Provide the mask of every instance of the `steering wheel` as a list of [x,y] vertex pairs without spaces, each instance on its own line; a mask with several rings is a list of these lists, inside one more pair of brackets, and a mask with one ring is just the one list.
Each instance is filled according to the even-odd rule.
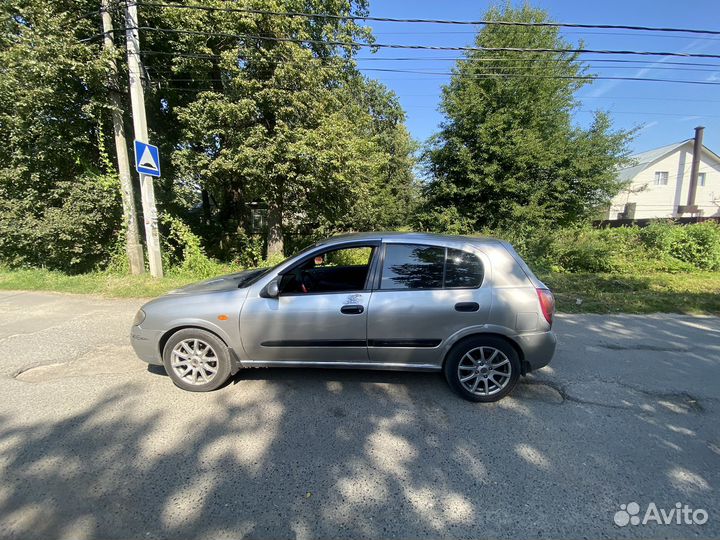
[[300,282],[303,288],[303,292],[311,292],[317,290],[317,280],[313,277],[311,273],[306,270],[302,270],[300,277]]

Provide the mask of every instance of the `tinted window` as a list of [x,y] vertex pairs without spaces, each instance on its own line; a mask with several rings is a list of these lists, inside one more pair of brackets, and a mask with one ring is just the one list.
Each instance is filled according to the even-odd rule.
[[382,274],[381,289],[430,289],[442,287],[444,261],[445,257],[445,248],[428,246],[389,244],[386,248]]
[[483,267],[481,261],[474,254],[460,250],[448,248],[445,281],[445,287],[452,288],[474,288],[481,285],[483,277]]

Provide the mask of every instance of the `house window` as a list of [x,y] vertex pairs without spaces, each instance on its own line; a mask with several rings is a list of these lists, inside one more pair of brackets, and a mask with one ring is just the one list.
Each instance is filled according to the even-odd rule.
[[668,183],[668,172],[666,171],[659,171],[655,172],[655,179],[654,184],[659,186],[660,185],[667,185]]
[[705,172],[702,172],[698,173],[698,184],[700,187],[704,187],[705,186],[706,174]]

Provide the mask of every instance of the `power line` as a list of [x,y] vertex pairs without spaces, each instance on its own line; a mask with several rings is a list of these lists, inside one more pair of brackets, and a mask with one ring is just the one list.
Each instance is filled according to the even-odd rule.
[[641,96],[642,97],[622,96],[579,96],[576,98],[580,100],[591,99],[618,100],[629,100],[672,101],[695,102],[720,103],[720,100],[700,99],[696,99],[686,98],[685,96],[671,97],[662,97],[664,98]]
[[[198,53],[178,53],[159,51],[145,51],[141,53],[144,56],[154,56],[158,55],[163,56],[202,59],[222,59],[221,55],[206,54]],[[720,70],[720,65],[716,68],[705,69],[699,68],[692,68],[654,67],[649,66],[644,69],[651,70],[685,71],[694,72],[715,72]],[[619,66],[609,65],[587,64],[587,67],[598,70],[609,69],[633,69],[637,70],[638,66]],[[497,67],[504,70],[519,70],[526,69],[522,62],[517,65],[511,65],[505,64]],[[423,72],[397,69],[396,72],[419,73],[436,73],[442,75],[447,75],[452,74],[447,72]],[[370,68],[356,67],[361,71],[385,71],[379,68]],[[336,59],[349,64],[350,60],[338,57]],[[484,66],[488,69],[493,69],[497,66]],[[587,76],[587,78],[597,78],[592,76]],[[635,80],[643,80],[638,78],[634,77]],[[550,62],[556,62],[551,60]]]
[[[638,38],[638,37],[647,38],[645,37],[668,39],[681,39],[686,40],[690,39],[697,40],[705,40],[718,42],[719,37],[704,37],[677,35],[669,35],[661,33],[644,33],[640,34],[635,32],[607,32],[603,31],[599,32],[581,31],[565,31],[562,35],[599,36],[628,36]],[[421,36],[442,35],[477,35],[477,31],[468,30],[466,31],[421,31],[399,32],[373,31],[373,35],[377,36],[404,35],[417,35]]]
[[[636,116],[661,116],[680,117],[689,116],[691,114],[669,113],[650,111],[625,111],[605,110],[601,109],[597,110],[583,109],[578,109],[573,112],[589,113],[593,114],[597,112],[605,112],[611,115],[614,114],[630,114]],[[430,109],[437,110],[440,105],[404,105],[403,109]],[[720,115],[710,115],[703,114],[699,115],[696,115],[702,118],[720,118]]]
[[[675,113],[671,113],[648,111],[621,111],[609,110],[608,113],[613,114],[623,114],[663,116],[670,116],[679,117],[690,116],[690,114]],[[713,115],[701,114],[700,116],[703,118],[720,118],[720,115]],[[597,112],[592,110],[582,110],[582,109],[578,112],[592,113]]]
[[518,52],[541,53],[586,54],[605,54],[655,56],[667,56],[693,58],[707,58],[720,59],[720,54],[643,51],[619,50],[556,48],[478,47],[466,47],[396,44],[365,43],[352,41],[343,41],[321,40],[272,36],[264,36],[252,34],[219,33],[215,32],[145,26],[139,26],[137,30],[179,34],[241,39],[253,39],[280,42],[315,44],[329,46],[378,49],[382,48],[395,49],[430,50],[474,52]]
[[[720,82],[682,80],[640,77],[598,76],[593,75],[585,76],[577,76],[545,75],[499,72],[501,73],[494,72],[490,73],[483,73],[472,75],[463,75],[463,78],[482,79],[497,77],[544,79],[587,80],[611,80],[634,81],[673,83],[706,85],[720,85]],[[403,73],[448,76],[454,75],[450,72],[431,72],[416,70],[405,70],[386,68],[362,68],[361,71]]]
[[[502,62],[515,63],[547,62],[549,61],[560,62],[560,60],[556,60],[541,58],[492,57],[467,58],[465,57],[381,57],[377,56],[369,57],[362,57],[358,56],[353,58],[358,61],[448,61],[468,63],[483,62],[493,62],[498,61]],[[593,58],[583,60],[587,62],[623,63],[638,65],[643,65],[648,64],[653,65],[661,62],[656,60],[637,60],[606,58]],[[663,66],[664,65],[712,67],[716,69],[720,69],[720,64],[704,62],[692,62],[662,61]]]
[[[649,111],[620,111],[608,110],[609,115],[610,114],[654,115],[679,117],[690,116],[697,116],[701,118],[720,118],[720,115],[715,115],[684,113],[669,113]],[[163,88],[171,90],[176,90],[186,92],[200,92],[207,91],[216,92],[218,89],[206,87],[174,87],[170,85],[164,84]],[[224,82],[220,79],[178,79],[180,80],[170,79],[169,83],[185,81],[190,82]],[[407,105],[403,108],[418,108],[437,109],[439,105],[426,106],[422,105]],[[582,109],[578,109],[578,112],[591,113],[597,112],[596,110]],[[294,91],[294,89],[287,88],[283,89],[289,91]],[[698,101],[707,101],[705,100],[695,100]]]
[[[630,96],[577,96],[576,100],[583,101],[587,99],[616,100],[666,101],[698,102],[703,103],[720,103],[720,100],[704,99],[694,99],[683,96],[655,97],[639,96],[640,97]],[[429,94],[403,94],[403,98],[414,97],[427,97],[438,98],[438,93]]]
[[[377,61],[414,61],[418,62],[429,61],[450,61],[466,63],[499,62],[507,64],[516,64],[520,65],[537,62],[550,63],[560,63],[560,60],[541,58],[521,58],[499,57],[470,58],[456,57],[391,57],[387,58],[377,57],[353,57],[354,62]],[[629,67],[618,66],[623,69],[637,69],[637,65],[651,69],[671,69],[651,67],[659,62],[652,60],[635,60],[604,58],[584,60],[589,67],[600,69],[612,66],[599,66],[591,62],[616,63],[628,63],[634,65]],[[223,55],[215,54],[191,53],[156,51],[142,51],[143,55],[153,55],[208,59],[221,59]],[[696,71],[713,71],[720,70],[720,64],[716,64],[704,62],[686,62],[662,61],[663,66],[674,65],[679,66],[691,66],[710,67],[714,69]],[[337,60],[350,61],[350,59],[337,57]]]
[[[579,80],[591,81],[600,80],[637,81],[701,85],[719,86],[720,82],[670,79],[643,77],[629,77],[596,75],[578,76],[546,75],[530,74],[515,72],[510,73],[506,72],[488,72],[465,75],[462,78],[478,80],[491,79],[495,77],[509,78],[538,79]],[[357,71],[364,72],[400,73],[447,77],[454,74],[451,72],[445,72],[383,68],[359,68],[358,66]],[[316,66],[322,68],[330,68],[330,66]],[[220,79],[212,79],[218,81]]]
[[[689,63],[687,67],[681,67],[665,66],[664,64],[660,67],[657,62],[646,66],[642,66],[642,69],[649,70],[672,71],[707,72],[716,72],[720,71],[720,65],[706,64],[708,66],[714,66],[704,68],[692,67]],[[629,65],[602,64],[587,62],[582,64],[588,68],[597,69],[629,69],[636,70],[641,69],[635,65]],[[499,61],[500,67],[504,69],[527,69],[528,62],[519,61],[515,64],[510,58],[505,61]],[[544,64],[560,62],[553,60],[548,60],[542,63]],[[496,66],[489,65],[483,67],[491,68]],[[598,59],[594,62],[606,62]],[[380,57],[372,60],[382,60]],[[418,60],[419,63],[425,60]]]
[[467,21],[440,19],[394,18],[366,16],[362,15],[346,15],[324,14],[290,11],[286,12],[258,9],[230,7],[183,5],[170,3],[138,2],[137,4],[142,6],[210,11],[233,12],[274,16],[314,18],[353,21],[360,20],[377,22],[400,23],[421,23],[463,25],[488,25],[534,27],[552,27],[598,29],[615,29],[641,31],[695,33],[696,34],[720,35],[720,31],[712,30],[665,27],[655,27],[632,25],[591,24],[571,23],[543,22],[529,22],[486,20]]
[[[687,68],[673,67],[664,67],[660,66],[656,67],[648,66],[646,67],[640,68],[649,71],[654,71],[658,70],[662,71],[685,72],[704,72],[717,73],[720,69],[720,65],[716,68],[695,68],[691,67]],[[503,63],[499,65],[488,65],[480,66],[479,69],[492,69],[515,70],[528,70],[527,66],[522,64],[514,65]],[[620,66],[610,65],[588,64],[585,67],[591,68],[595,70],[608,70],[627,69],[636,70],[641,69],[636,66]],[[438,72],[444,74],[444,72]]]
[[[649,111],[618,111],[611,110],[607,111],[601,111],[610,114],[626,114],[652,116],[661,116],[682,117],[692,115],[689,113],[685,114],[677,113],[669,113]],[[176,87],[168,85],[163,85],[163,89],[168,90],[193,93],[208,92],[218,92],[218,89],[207,87]],[[438,109],[439,105],[433,106],[411,105],[402,107],[405,109]],[[195,82],[220,82],[220,79],[204,79],[192,81]],[[702,118],[720,118],[720,115],[715,115],[697,114]],[[578,109],[577,112],[588,113],[594,113],[599,112],[596,110],[582,109]],[[284,89],[288,91],[295,91],[292,89]],[[168,82],[176,82],[174,79]],[[702,168],[699,170],[703,171],[706,170]]]

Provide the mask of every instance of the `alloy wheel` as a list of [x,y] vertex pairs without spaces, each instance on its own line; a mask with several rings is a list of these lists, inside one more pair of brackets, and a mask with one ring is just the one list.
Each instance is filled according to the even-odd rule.
[[206,342],[200,339],[190,338],[177,343],[173,349],[171,355],[171,366],[175,374],[184,382],[194,385],[199,385],[206,384],[213,380],[218,371],[218,358],[213,348]]
[[512,366],[510,361],[504,353],[498,349],[488,346],[481,346],[470,350],[462,357],[458,365],[458,378],[462,386],[471,393],[480,396],[491,396],[503,390],[511,380],[512,372]]

